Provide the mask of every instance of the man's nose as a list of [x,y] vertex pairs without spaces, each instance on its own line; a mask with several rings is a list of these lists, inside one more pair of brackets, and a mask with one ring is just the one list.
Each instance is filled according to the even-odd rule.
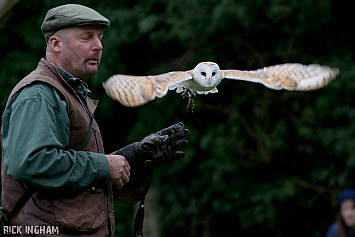
[[103,49],[103,47],[101,39],[97,37],[98,38],[95,38],[94,46],[93,46],[95,51],[99,51]]

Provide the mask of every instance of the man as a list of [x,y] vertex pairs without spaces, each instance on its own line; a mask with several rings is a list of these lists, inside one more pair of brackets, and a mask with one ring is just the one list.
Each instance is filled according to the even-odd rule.
[[20,233],[24,235],[34,226],[54,226],[59,228],[59,236],[113,236],[115,227],[113,209],[113,196],[124,202],[131,203],[143,200],[149,188],[154,167],[160,162],[181,159],[185,154],[178,150],[186,146],[189,132],[181,122],[146,137],[142,141],[131,144],[111,154],[105,154],[99,128],[93,116],[98,102],[87,97],[90,91],[84,82],[97,72],[101,60],[103,29],[110,26],[110,21],[92,9],[76,4],[67,4],[52,9],[47,12],[41,28],[47,44],[45,59],[41,59],[36,69],[19,82],[11,92],[2,119],[2,206],[11,214],[10,226],[21,226]]

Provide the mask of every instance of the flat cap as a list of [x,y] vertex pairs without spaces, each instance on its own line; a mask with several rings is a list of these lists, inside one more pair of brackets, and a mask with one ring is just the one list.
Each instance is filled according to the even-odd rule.
[[66,4],[51,9],[48,11],[42,24],[41,29],[47,43],[51,35],[59,30],[68,27],[81,25],[92,24],[99,24],[103,28],[108,28],[110,25],[110,21],[104,17],[96,11],[88,7],[77,4]]

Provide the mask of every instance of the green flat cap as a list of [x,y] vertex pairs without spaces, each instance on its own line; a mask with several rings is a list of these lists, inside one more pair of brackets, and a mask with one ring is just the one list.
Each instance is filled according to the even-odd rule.
[[51,35],[59,30],[67,27],[80,25],[93,24],[99,24],[102,28],[106,28],[110,27],[110,21],[94,10],[88,7],[76,4],[66,4],[53,8],[48,11],[42,24],[41,29],[47,43]]

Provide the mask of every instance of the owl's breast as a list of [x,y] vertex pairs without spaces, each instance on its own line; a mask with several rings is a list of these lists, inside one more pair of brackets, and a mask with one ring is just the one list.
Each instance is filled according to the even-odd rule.
[[217,82],[204,81],[200,82],[193,79],[194,80],[190,80],[183,82],[184,86],[185,87],[190,89],[194,91],[209,91],[215,88],[219,83],[220,82],[215,83]]

